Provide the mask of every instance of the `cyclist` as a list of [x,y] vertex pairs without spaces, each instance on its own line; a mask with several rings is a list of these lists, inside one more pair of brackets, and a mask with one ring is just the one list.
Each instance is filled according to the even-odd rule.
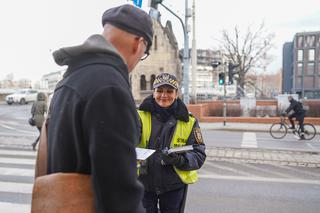
[[288,114],[292,109],[293,111],[293,113],[288,116],[288,118],[291,124],[291,128],[290,126],[289,129],[295,129],[295,125],[293,119],[293,118],[297,118],[295,119],[298,120],[301,132],[300,133],[300,138],[301,140],[305,139],[304,134],[304,128],[303,124],[305,115],[305,111],[301,102],[295,100],[292,96],[288,96],[288,101],[290,102],[290,106],[284,111]]

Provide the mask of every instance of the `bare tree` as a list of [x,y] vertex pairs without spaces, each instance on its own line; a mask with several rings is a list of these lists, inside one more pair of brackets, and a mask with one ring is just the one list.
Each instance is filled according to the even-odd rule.
[[238,64],[239,65],[234,71],[234,78],[237,82],[238,85],[237,90],[237,94],[244,97],[244,87],[246,83],[245,77],[247,73],[251,70],[255,68],[259,68],[266,67],[269,62],[270,64],[271,58],[267,54],[269,50],[273,47],[273,42],[274,34],[266,31],[264,23],[261,23],[260,26],[255,29],[251,29],[251,27],[248,27],[245,33],[241,33],[239,27],[236,25],[231,33],[227,30],[223,30],[222,35],[222,39],[220,42],[221,48],[228,60],[234,65]]

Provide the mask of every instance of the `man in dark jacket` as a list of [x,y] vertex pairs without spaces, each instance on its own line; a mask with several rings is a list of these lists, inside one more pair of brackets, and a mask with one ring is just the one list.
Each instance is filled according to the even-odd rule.
[[149,15],[140,9],[130,5],[124,5],[107,10],[103,15],[102,22],[104,29],[102,35],[92,35],[81,45],[59,49],[52,54],[57,64],[69,66],[63,78],[56,87],[49,110],[48,133],[48,174],[56,172],[91,174],[96,212],[119,212],[136,213],[144,212],[141,202],[143,194],[143,186],[137,179],[137,171],[135,147],[138,142],[138,127],[139,121],[131,91],[127,74],[132,71],[139,61],[146,58],[149,49],[152,44],[153,34],[152,21]]
[[305,111],[303,108],[303,107],[302,103],[299,102],[294,99],[293,98],[292,96],[288,96],[288,101],[290,102],[290,106],[287,108],[285,112],[288,113],[292,110],[293,110],[293,113],[288,116],[289,120],[291,124],[290,130],[291,129],[295,129],[295,125],[293,119],[294,118],[296,118],[298,120],[301,131],[300,135],[300,139],[305,139],[304,136],[304,128],[303,124],[305,115]]

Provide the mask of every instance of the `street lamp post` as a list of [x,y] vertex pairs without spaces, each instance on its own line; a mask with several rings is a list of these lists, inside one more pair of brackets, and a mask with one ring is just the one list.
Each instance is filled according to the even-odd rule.
[[[218,66],[222,66],[222,68],[223,72],[221,74],[223,73],[223,91],[224,89],[223,98],[223,124],[225,127],[226,123],[226,105],[227,107],[226,100],[226,83],[227,67],[229,68],[228,63],[224,61],[223,57],[222,60],[223,61],[213,61],[212,60],[211,65],[213,68],[217,68]],[[220,72],[219,74],[219,86],[220,84]],[[229,69],[228,71],[229,74]]]
[[223,105],[223,118],[224,116],[223,124],[225,127],[226,123],[226,73],[227,75],[226,70],[226,66],[227,68],[226,62],[222,64],[225,66],[223,66],[224,78],[224,82],[223,87],[224,85],[224,90]]
[[182,26],[184,35],[184,43],[183,62],[183,100],[185,104],[189,104],[189,65],[190,61],[189,52],[189,38],[188,31],[187,27],[188,19],[190,16],[190,14],[188,8],[188,0],[185,0],[185,22],[183,23],[182,19],[176,14],[166,6],[160,1],[158,3],[161,5],[172,14],[179,20]]

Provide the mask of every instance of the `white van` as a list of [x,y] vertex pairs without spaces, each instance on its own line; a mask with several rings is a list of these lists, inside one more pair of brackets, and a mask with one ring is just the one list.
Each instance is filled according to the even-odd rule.
[[37,95],[38,91],[33,89],[22,89],[20,90],[19,90],[15,93],[8,95],[5,99],[7,103],[8,104],[10,105],[14,103],[25,104],[30,103],[28,102],[33,102],[37,100]]

